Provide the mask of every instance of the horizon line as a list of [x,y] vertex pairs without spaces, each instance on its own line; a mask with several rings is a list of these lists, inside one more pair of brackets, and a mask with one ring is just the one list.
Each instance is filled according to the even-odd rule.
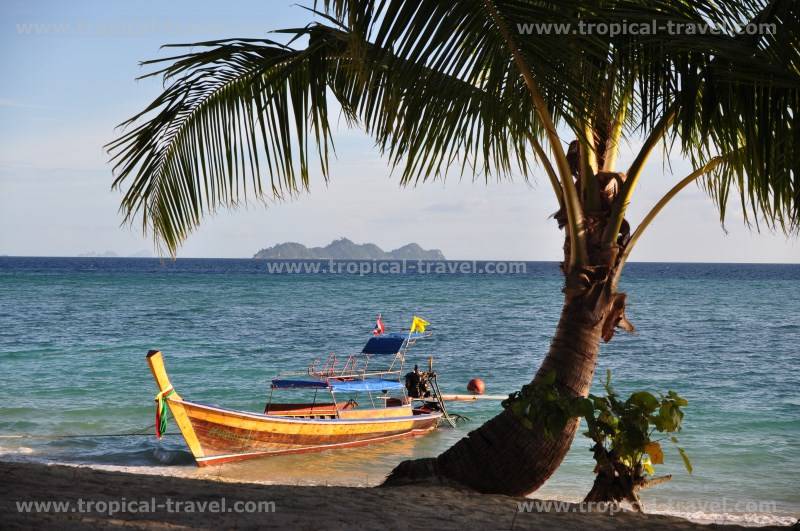
[[[561,260],[487,259],[469,259],[447,258],[443,260],[393,259],[344,258],[340,259],[316,258],[269,258],[241,257],[185,256],[176,258],[155,256],[146,257],[136,256],[88,256],[66,255],[12,255],[0,254],[0,258],[39,258],[62,259],[106,259],[113,260],[117,259],[170,261],[185,260],[247,260],[270,261],[327,261],[331,260],[340,261],[384,261],[391,262],[396,261],[453,262],[513,262],[559,264]],[[627,264],[704,264],[727,265],[800,265],[800,260],[792,262],[742,261],[738,262],[718,261],[652,260],[630,260]]]

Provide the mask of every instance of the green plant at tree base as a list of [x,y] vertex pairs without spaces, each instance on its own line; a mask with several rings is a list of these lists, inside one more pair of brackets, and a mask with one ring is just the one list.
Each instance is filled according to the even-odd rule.
[[556,384],[556,371],[551,371],[539,380],[523,386],[521,390],[510,394],[508,398],[501,403],[504,408],[509,408],[521,421],[524,426],[529,429],[540,428],[549,438],[561,431],[572,419],[591,415],[594,406],[592,400],[582,397],[575,397],[568,394]]
[[561,431],[568,422],[583,417],[588,428],[584,435],[593,441],[592,451],[596,462],[594,486],[584,500],[598,502],[616,502],[629,501],[636,510],[642,510],[638,490],[669,480],[671,476],[655,477],[654,465],[662,464],[664,457],[661,439],[657,439],[657,434],[662,434],[675,445],[687,471],[692,474],[692,465],[684,449],[678,446],[677,434],[681,429],[684,413],[681,408],[688,405],[688,401],[673,391],[657,396],[647,391],[633,392],[628,399],[622,400],[611,385],[611,374],[608,370],[604,385],[606,396],[573,397],[555,385],[556,376],[553,371],[536,384],[529,384],[503,402],[503,406],[510,409],[528,429],[540,428],[548,437]]
[[662,434],[675,444],[687,471],[692,474],[692,465],[684,449],[678,446],[675,434],[681,430],[684,413],[681,408],[688,405],[688,401],[673,391],[658,396],[646,391],[633,392],[627,400],[621,400],[611,384],[611,374],[608,370],[605,385],[606,396],[588,395],[593,407],[590,415],[584,415],[588,428],[584,435],[595,441],[592,450],[596,462],[595,473],[595,482],[584,500],[598,502],[616,502],[629,501],[636,510],[641,510],[641,502],[638,496],[638,490],[669,480],[671,476],[654,477],[654,465],[662,464],[664,457],[661,440],[656,439],[657,434]]

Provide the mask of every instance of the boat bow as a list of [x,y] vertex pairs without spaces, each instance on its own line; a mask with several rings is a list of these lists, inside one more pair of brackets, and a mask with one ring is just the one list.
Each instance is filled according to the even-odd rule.
[[150,350],[147,355],[147,361],[154,378],[160,394],[166,402],[173,417],[180,430],[182,435],[195,459],[202,458],[205,454],[184,405],[181,397],[173,387],[167,374],[163,360],[163,356],[161,352],[157,350]]

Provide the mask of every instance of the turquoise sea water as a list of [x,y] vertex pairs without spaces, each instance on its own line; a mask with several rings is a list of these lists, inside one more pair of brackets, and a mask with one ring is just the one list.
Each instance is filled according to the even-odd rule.
[[[400,459],[435,455],[500,410],[496,401],[453,405],[453,409],[472,420],[456,430],[444,428],[427,437],[360,448],[297,456],[278,457],[197,470],[180,437],[168,436],[159,442],[153,436],[97,437],[93,435],[134,432],[152,426],[154,385],[143,356],[153,347],[162,350],[175,387],[188,399],[261,412],[270,377],[280,370],[304,369],[313,357],[357,351],[368,337],[376,314],[381,311],[390,329],[408,326],[412,313],[430,320],[434,336],[418,349],[420,363],[433,354],[444,392],[462,392],[471,376],[484,378],[489,394],[505,394],[528,382],[545,353],[559,313],[561,280],[555,263],[526,263],[527,273],[510,275],[287,275],[268,274],[265,262],[252,260],[63,259],[1,257],[0,272],[0,459],[29,459],[131,468],[147,472],[270,482],[375,485]],[[628,316],[638,329],[635,335],[620,333],[602,348],[596,382],[611,368],[618,391],[675,389],[690,400],[681,441],[694,463],[694,475],[686,474],[674,449],[667,449],[663,472],[675,475],[671,482],[643,493],[648,509],[714,519],[724,512],[747,523],[789,522],[777,517],[800,516],[800,375],[800,265],[630,264],[622,288],[629,296]],[[593,476],[588,440],[579,435],[561,469],[535,496],[578,500],[589,490]]]

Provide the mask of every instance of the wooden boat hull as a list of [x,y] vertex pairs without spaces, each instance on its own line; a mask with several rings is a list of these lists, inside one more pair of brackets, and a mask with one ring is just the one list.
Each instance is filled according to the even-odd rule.
[[184,401],[169,400],[168,404],[171,409],[181,408],[188,418],[193,432],[199,444],[202,455],[195,455],[197,465],[204,466],[263,456],[318,451],[362,445],[425,434],[436,428],[441,414],[431,414],[375,419],[310,419],[286,418],[238,412]]
[[[165,400],[199,467],[265,456],[319,451],[370,444],[426,434],[436,428],[441,418],[441,412],[414,414],[409,406],[382,408],[377,410],[354,410],[347,413],[346,418],[302,418],[241,412],[184,400],[174,392]],[[172,387],[166,374],[160,351],[150,351],[148,361],[161,391],[170,391]],[[361,416],[372,411],[376,414],[368,419]]]

